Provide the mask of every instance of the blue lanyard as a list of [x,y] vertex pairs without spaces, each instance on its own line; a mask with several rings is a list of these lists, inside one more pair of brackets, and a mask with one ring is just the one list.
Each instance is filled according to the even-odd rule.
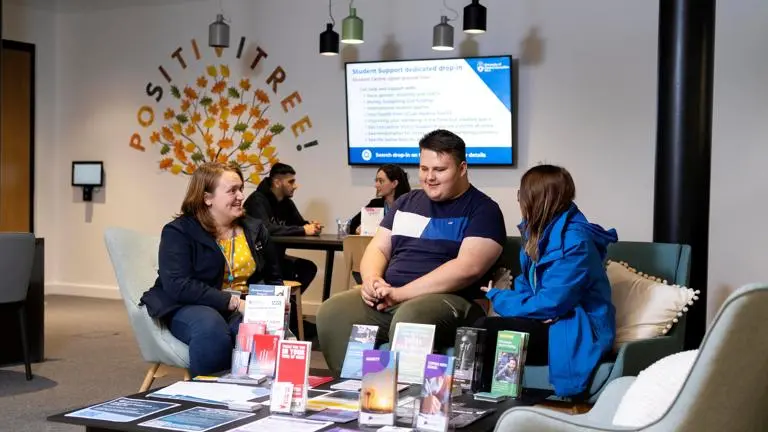
[[225,257],[225,259],[229,271],[228,278],[227,277],[229,283],[230,289],[233,287],[234,276],[233,273],[233,268],[235,249],[235,239],[236,231],[233,227],[231,239],[231,244],[230,257],[228,260],[226,256],[225,248],[219,244],[221,250]]

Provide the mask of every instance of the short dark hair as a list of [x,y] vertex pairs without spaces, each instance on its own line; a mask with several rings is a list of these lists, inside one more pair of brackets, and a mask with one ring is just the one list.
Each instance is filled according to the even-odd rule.
[[424,135],[419,142],[419,146],[420,150],[430,150],[440,154],[450,154],[459,164],[466,161],[466,146],[464,141],[456,134],[447,130],[442,129],[438,129]]
[[272,165],[269,174],[269,178],[272,179],[280,175],[296,175],[295,170],[289,165],[279,162]]

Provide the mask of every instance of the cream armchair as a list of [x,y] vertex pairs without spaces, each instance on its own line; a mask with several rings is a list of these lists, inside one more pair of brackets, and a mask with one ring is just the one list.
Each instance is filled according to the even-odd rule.
[[119,228],[110,228],[105,231],[105,241],[116,276],[120,292],[127,310],[129,318],[143,358],[150,365],[139,391],[145,391],[150,388],[154,379],[165,374],[164,366],[183,369],[185,379],[189,379],[188,371],[189,363],[188,346],[174,337],[167,328],[157,321],[149,317],[144,307],[138,305],[142,294],[153,285],[157,276],[159,244],[159,237],[148,236],[130,230]]

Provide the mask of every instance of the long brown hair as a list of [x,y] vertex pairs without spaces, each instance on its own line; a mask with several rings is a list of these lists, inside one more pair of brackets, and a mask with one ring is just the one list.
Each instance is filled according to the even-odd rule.
[[238,166],[233,164],[226,164],[215,162],[208,162],[200,165],[191,177],[181,208],[181,213],[176,217],[185,216],[192,216],[202,225],[205,230],[215,236],[217,235],[216,226],[214,220],[205,201],[205,193],[214,193],[220,178],[224,172],[232,172],[238,175],[241,181],[245,181],[242,172]]
[[568,209],[575,197],[575,185],[569,172],[562,167],[544,164],[531,168],[522,177],[518,198],[523,218],[526,223],[525,227],[526,241],[524,247],[525,251],[534,261],[538,261],[538,244],[544,231],[549,224],[560,213]]

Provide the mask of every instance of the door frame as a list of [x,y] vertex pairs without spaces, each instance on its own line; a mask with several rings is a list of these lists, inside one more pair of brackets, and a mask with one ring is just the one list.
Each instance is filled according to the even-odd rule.
[[36,45],[29,43],[2,39],[2,50],[7,49],[28,52],[31,56],[31,65],[30,90],[31,94],[30,107],[30,155],[29,153],[30,161],[29,183],[30,187],[29,206],[29,222],[30,232],[35,233],[35,152],[35,139],[36,87]]

